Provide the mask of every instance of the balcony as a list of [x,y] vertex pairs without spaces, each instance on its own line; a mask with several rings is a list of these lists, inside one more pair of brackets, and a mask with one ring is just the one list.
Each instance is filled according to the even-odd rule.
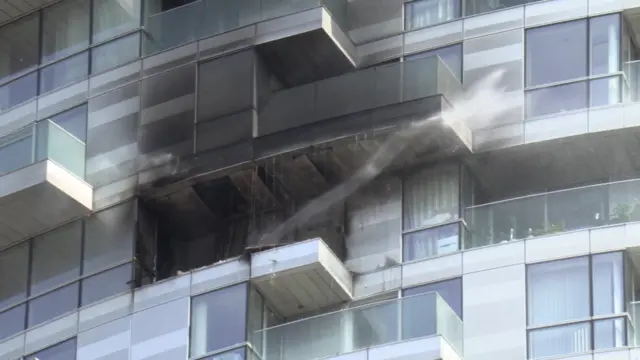
[[465,210],[465,218],[470,231],[464,245],[466,249],[547,235],[562,232],[635,221],[640,221],[640,179],[609,183],[533,195],[470,207]]
[[45,230],[77,217],[88,214],[92,208],[92,187],[83,181],[85,165],[85,144],[52,121],[43,121],[3,137],[0,141],[0,248],[37,234]]
[[145,51],[149,55],[204,38],[246,27],[254,35],[254,43],[269,68],[286,87],[293,86],[340,74],[352,70],[355,66],[355,48],[343,30],[346,19],[347,0],[285,0],[281,1],[265,0],[200,0],[183,6],[149,16],[145,23],[146,36]]
[[261,330],[254,333],[254,346],[262,350],[262,360],[309,360],[323,358],[375,347],[422,338],[437,338],[431,349],[419,349],[433,356],[419,357],[426,360],[436,359],[449,360],[462,358],[463,324],[461,320],[443,299],[435,292],[361,306],[309,318]]
[[[260,156],[274,155],[275,150],[265,154],[261,148],[273,148],[284,147],[291,150],[291,139],[297,140],[294,145],[300,148],[368,132],[388,129],[418,120],[424,120],[449,106],[446,100],[455,97],[461,90],[461,84],[438,56],[430,57],[365,69],[313,83],[276,92],[259,111],[258,135],[267,139],[259,139],[257,148]],[[441,122],[434,122],[432,127],[425,131],[420,142],[432,152],[450,152],[454,149],[471,149],[471,133],[465,124],[450,122],[446,125]],[[300,126],[305,126],[306,132],[298,131]]]
[[251,281],[281,316],[288,317],[338,304],[352,299],[352,282],[351,275],[346,269],[340,260],[321,239],[317,238],[280,247],[254,254],[251,261]]

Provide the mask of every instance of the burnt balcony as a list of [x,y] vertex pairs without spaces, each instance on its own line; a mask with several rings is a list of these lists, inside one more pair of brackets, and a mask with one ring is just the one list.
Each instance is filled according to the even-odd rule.
[[85,169],[85,144],[55,123],[45,120],[0,138],[0,248],[11,244],[83,215],[87,215],[92,210],[92,187],[83,180]]

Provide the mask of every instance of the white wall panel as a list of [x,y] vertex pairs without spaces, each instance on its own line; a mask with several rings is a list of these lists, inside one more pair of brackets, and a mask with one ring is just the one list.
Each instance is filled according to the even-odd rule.
[[526,356],[526,283],[525,264],[520,264],[506,267],[467,274],[463,275],[463,295],[464,333],[464,359],[469,360],[524,360]]

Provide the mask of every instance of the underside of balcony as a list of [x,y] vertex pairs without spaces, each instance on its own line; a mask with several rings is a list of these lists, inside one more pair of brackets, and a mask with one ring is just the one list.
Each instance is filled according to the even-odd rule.
[[274,19],[258,24],[256,37],[257,49],[267,66],[285,87],[291,87],[350,72],[355,68],[355,48],[348,37],[336,22],[331,14],[323,7],[318,8]]
[[36,235],[51,228],[90,213],[92,208],[92,187],[52,161],[45,160],[0,176],[0,248]]

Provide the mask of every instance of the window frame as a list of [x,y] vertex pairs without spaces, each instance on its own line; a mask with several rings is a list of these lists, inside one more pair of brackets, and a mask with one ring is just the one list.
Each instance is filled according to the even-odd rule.
[[[524,40],[524,99],[524,117],[525,121],[542,119],[569,114],[587,109],[593,108],[610,106],[622,104],[624,101],[624,89],[625,83],[624,66],[624,62],[622,54],[623,44],[624,18],[620,12],[615,13],[605,14],[538,26],[525,29]],[[527,53],[527,35],[530,31],[542,28],[555,26],[580,21],[584,22],[586,27],[585,39],[587,52],[584,54],[586,65],[586,76],[534,85],[528,85],[528,67],[531,60]],[[559,86],[567,85],[584,82],[586,87],[585,108],[565,111],[542,115],[529,116],[529,93],[537,90]],[[618,34],[618,71],[604,74],[592,75],[593,55],[592,39],[591,36],[592,21],[603,18],[617,16]],[[591,87],[591,83],[601,79],[617,77],[619,85],[617,91],[618,103],[600,105],[592,105],[593,101]],[[562,60],[563,58],[557,57]]]
[[[595,324],[607,320],[624,319],[624,343],[621,347],[625,347],[629,346],[631,320],[627,299],[627,265],[630,260],[624,250],[590,254],[574,257],[549,260],[525,265],[525,311],[526,323],[527,359],[531,360],[540,359],[532,357],[531,334],[537,331],[554,328],[560,328],[584,323],[588,324],[589,334],[589,342],[587,352],[592,352],[600,350],[607,350],[621,348],[619,347],[607,348],[596,348],[596,341]],[[529,302],[529,295],[532,291],[529,280],[529,272],[531,267],[539,266],[551,263],[559,263],[565,261],[575,260],[581,258],[586,258],[588,262],[587,270],[588,288],[589,315],[585,317],[568,320],[557,321],[546,324],[530,325],[530,313],[531,305]],[[621,286],[623,307],[622,312],[608,314],[594,315],[595,311],[594,306],[594,269],[593,265],[594,261],[594,257],[611,255],[612,254],[620,254],[621,260]],[[558,357],[571,356],[580,353],[567,353],[563,354],[548,355]]]

